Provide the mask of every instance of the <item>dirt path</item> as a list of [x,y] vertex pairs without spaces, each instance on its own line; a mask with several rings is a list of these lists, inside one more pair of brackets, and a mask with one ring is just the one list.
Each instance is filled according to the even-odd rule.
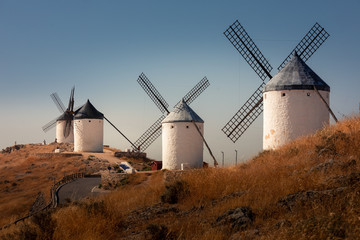
[[104,160],[108,160],[111,165],[114,164],[122,162],[120,161],[122,160],[114,156],[114,152],[110,150],[105,149],[102,151],[104,151],[103,153],[99,153],[85,152],[81,152],[82,156],[83,154],[84,159],[87,159],[90,155],[94,156],[99,159]]

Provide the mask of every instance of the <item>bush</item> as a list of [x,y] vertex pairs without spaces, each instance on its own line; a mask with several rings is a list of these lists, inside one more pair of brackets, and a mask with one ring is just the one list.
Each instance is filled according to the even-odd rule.
[[168,203],[173,204],[178,203],[178,201],[185,197],[186,194],[188,194],[188,185],[186,182],[182,181],[176,181],[173,183],[165,186],[165,191],[161,196],[161,201],[164,203]]
[[27,224],[24,224],[20,226],[19,231],[17,231],[13,233],[8,233],[2,236],[1,237],[2,240],[6,240],[21,239],[32,240],[36,240],[38,236],[35,228]]
[[160,225],[160,226],[153,224],[149,224],[146,229],[149,234],[149,238],[147,239],[158,240],[162,240],[167,238],[168,232],[168,228],[164,225]]
[[145,166],[140,170],[143,171],[151,171],[152,170],[150,166]]

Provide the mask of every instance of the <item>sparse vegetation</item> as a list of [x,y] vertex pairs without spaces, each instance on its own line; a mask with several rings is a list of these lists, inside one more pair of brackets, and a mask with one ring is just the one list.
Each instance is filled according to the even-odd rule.
[[[53,239],[235,239],[360,239],[360,118],[353,118],[324,129],[310,136],[301,138],[275,151],[265,151],[260,153],[253,159],[234,167],[216,169],[212,168],[189,171],[176,177],[175,181],[164,182],[164,176],[168,171],[159,171],[151,175],[139,174],[129,176],[128,183],[109,194],[80,203],[73,203],[58,209],[50,215],[54,226]],[[41,234],[51,233],[50,229],[43,233],[40,227],[35,226],[36,231],[32,230],[31,223],[19,224],[10,234],[27,234],[29,238],[35,235],[35,239],[40,239]],[[9,175],[1,179],[8,188],[12,191],[14,178]],[[164,201],[165,197],[172,200],[172,196],[177,196],[179,201]]]

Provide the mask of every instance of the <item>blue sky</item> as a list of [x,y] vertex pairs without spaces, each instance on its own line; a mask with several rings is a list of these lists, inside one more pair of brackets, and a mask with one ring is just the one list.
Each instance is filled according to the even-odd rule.
[[[211,86],[190,105],[205,121],[205,136],[216,157],[221,161],[221,151],[225,151],[225,162],[231,165],[235,159],[235,148],[239,153],[239,159],[246,159],[258,153],[262,147],[262,115],[256,120],[251,128],[234,144],[221,132],[222,128],[260,84],[260,80],[223,34],[226,28],[238,19],[275,70],[316,21],[320,23],[330,34],[329,38],[307,63],[331,88],[331,107],[339,119],[359,112],[360,50],[360,1],[159,1],[0,1],[0,107],[1,111],[0,130],[0,149],[17,143],[36,143],[44,140],[53,141],[55,137],[55,130],[45,133],[41,130],[42,126],[60,114],[49,96],[56,91],[66,105],[71,88],[75,84],[75,105],[81,105],[88,99],[134,142],[161,114],[157,108],[136,81],[140,73],[144,72],[166,100],[172,106],[205,76],[209,79]],[[105,123],[104,143],[122,149],[131,147],[112,127]],[[161,159],[161,137],[147,151],[151,158]],[[211,162],[209,154],[204,149],[204,160]]]

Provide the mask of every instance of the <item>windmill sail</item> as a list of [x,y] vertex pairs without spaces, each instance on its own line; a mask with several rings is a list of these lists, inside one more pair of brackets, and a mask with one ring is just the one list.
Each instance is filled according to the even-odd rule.
[[[185,102],[189,105],[207,88],[210,84],[207,78],[205,77],[197,83],[183,98]],[[181,101],[181,100],[174,106],[175,108]]]
[[[262,90],[265,85],[265,80],[273,78],[270,73],[272,68],[240,23],[236,21],[223,33],[258,75],[263,82],[239,110],[221,130],[235,143],[263,111],[263,99]],[[330,35],[317,23],[316,23],[284,61],[278,69],[281,70],[283,66],[287,63],[295,51],[299,54],[301,58],[305,61],[311,57],[312,55]]]
[[256,90],[255,92],[238,111],[222,129],[223,132],[235,143],[241,136],[249,127],[263,111],[263,103],[262,90],[266,83],[262,82],[260,86]]
[[42,127],[42,130],[45,132],[47,132],[51,129],[56,126],[56,124],[58,117],[54,119],[49,122]]
[[68,106],[67,110],[66,108],[65,117],[66,122],[65,124],[64,133],[63,133],[65,138],[67,138],[71,133],[73,129],[73,125],[72,123],[74,115],[74,110],[73,112],[74,104],[74,94],[75,86],[74,86],[71,91]]
[[[66,109],[63,103],[56,92],[50,95],[51,98],[60,112],[60,113],[65,114],[63,113],[67,110]],[[58,117],[45,124],[42,128],[42,129],[44,132],[48,132],[50,130],[57,125],[56,124],[56,123],[59,117]]]
[[316,23],[303,38],[300,42],[290,53],[287,57],[278,68],[279,72],[293,56],[295,52],[296,52],[303,61],[306,62],[316,51],[326,40],[330,35],[326,32],[326,30],[317,23]]
[[147,149],[161,134],[161,123],[165,118],[164,114],[163,116],[162,114],[159,119],[156,120],[154,124],[153,124],[146,130],[144,134],[141,135],[139,139],[135,141],[134,145],[137,146],[137,150],[143,151]]
[[269,63],[255,44],[241,24],[236,20],[224,33],[224,34],[232,44],[243,57],[247,62],[264,82],[267,78],[272,78],[270,74],[272,67]]
[[158,91],[150,81],[145,75],[146,74],[142,73],[141,74],[137,80],[140,85],[149,96],[151,99],[160,110],[163,113],[167,112],[168,114],[169,112],[168,107],[169,107],[168,103],[165,100],[160,94]]
[[55,104],[60,112],[60,113],[64,113],[66,109],[63,103],[59,97],[57,93],[53,93],[50,95]]

